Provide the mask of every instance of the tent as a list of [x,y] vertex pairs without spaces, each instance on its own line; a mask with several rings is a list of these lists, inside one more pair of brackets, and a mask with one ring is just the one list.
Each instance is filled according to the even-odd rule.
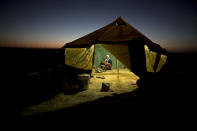
[[111,23],[97,30],[78,39],[64,45],[63,48],[65,48],[65,64],[79,69],[88,70],[92,70],[95,56],[96,44],[98,44],[107,50],[112,54],[122,63],[134,73],[139,76],[141,76],[147,72],[159,72],[165,64],[167,59],[167,54],[166,50],[159,45],[153,42],[145,36],[132,26],[127,23],[124,19],[120,17]]

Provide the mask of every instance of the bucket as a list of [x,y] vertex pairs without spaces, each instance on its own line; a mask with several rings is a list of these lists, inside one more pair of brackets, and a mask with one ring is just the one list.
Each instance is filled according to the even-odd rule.
[[87,90],[89,88],[89,84],[90,76],[89,74],[79,74],[78,77],[79,84],[81,89],[83,90]]

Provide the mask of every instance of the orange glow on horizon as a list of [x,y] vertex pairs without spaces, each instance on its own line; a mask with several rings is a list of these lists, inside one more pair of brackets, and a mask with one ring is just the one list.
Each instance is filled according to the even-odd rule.
[[170,45],[166,46],[168,45],[162,46],[162,47],[166,49],[168,52],[196,52],[197,50],[197,46],[191,46],[183,45],[173,44],[175,45],[172,45],[168,46]]
[[[67,43],[72,41],[48,41],[44,40],[42,41],[8,41],[0,42],[0,47],[17,48],[38,48],[53,49],[57,49],[62,47]],[[175,44],[158,44],[163,48],[164,48],[169,52],[196,52],[197,50],[197,46],[191,46]]]
[[48,49],[52,48],[57,49],[55,48],[60,48],[66,43],[68,42],[60,41],[45,41],[29,42],[20,42],[16,41],[18,42],[2,42],[0,43],[0,47],[16,48],[50,48]]

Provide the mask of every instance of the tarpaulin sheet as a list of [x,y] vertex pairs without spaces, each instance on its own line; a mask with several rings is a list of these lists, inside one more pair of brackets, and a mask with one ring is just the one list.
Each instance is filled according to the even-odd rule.
[[154,69],[155,64],[157,55],[157,52],[156,52],[149,50],[148,46],[146,45],[143,47],[145,48],[146,62],[146,66],[147,72],[159,72],[163,66],[166,62],[167,58],[167,56],[162,54],[160,56],[159,62],[156,69]]
[[94,45],[89,48],[65,48],[65,64],[79,69],[90,70],[92,69],[93,61]]

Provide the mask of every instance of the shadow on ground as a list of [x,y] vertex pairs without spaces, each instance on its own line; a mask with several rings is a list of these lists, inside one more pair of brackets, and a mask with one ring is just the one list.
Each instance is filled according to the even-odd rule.
[[83,119],[95,120],[96,119],[103,119],[104,122],[106,120],[104,119],[109,119],[119,117],[124,117],[124,120],[125,119],[132,116],[133,118],[137,116],[142,117],[143,116],[145,112],[143,111],[146,107],[145,106],[145,99],[144,92],[138,89],[132,92],[121,94],[115,94],[112,96],[107,96],[94,101],[88,102],[75,106],[60,110],[52,112],[44,113],[36,115],[21,118],[11,119],[12,121],[23,122],[28,122],[26,121],[33,122],[43,122],[41,121],[47,122],[47,121],[51,122],[55,122],[61,120],[61,121],[70,122],[76,122],[83,121]]

